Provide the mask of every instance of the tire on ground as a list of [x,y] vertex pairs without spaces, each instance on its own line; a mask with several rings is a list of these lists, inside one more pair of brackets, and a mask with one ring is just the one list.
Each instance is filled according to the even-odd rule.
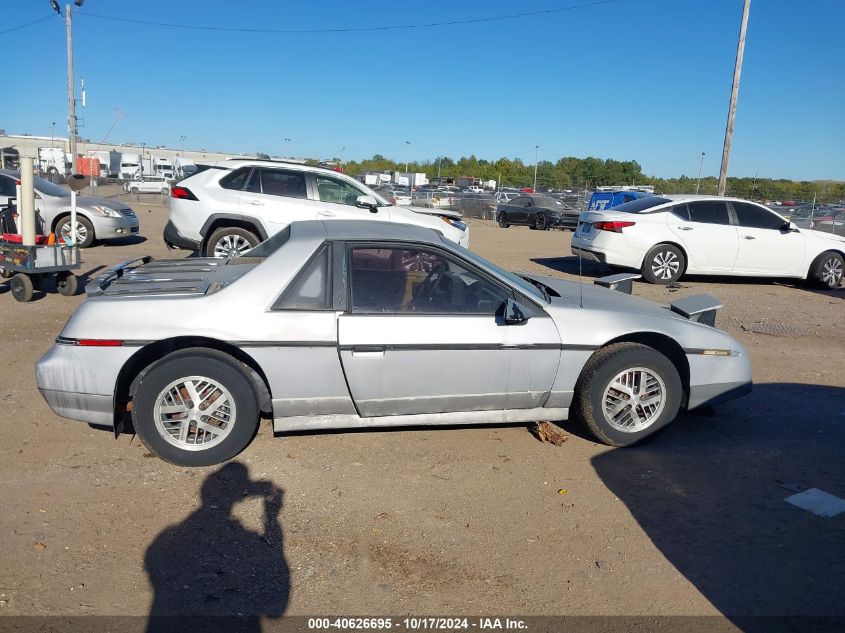
[[813,262],[810,267],[808,275],[808,280],[814,285],[818,287],[832,289],[837,288],[842,283],[843,275],[843,271],[845,271],[845,259],[841,254],[834,251],[827,251],[818,256]]
[[[206,348],[191,348],[168,355],[151,366],[144,374],[138,384],[134,396],[132,419],[134,429],[145,446],[165,461],[182,466],[206,466],[218,464],[236,456],[251,442],[257,432],[259,421],[259,396],[252,378],[237,361],[224,353]],[[230,432],[220,442],[207,449],[190,450],[176,446],[165,439],[154,418],[156,402],[165,388],[176,380],[185,379],[194,376],[200,376],[216,382],[228,390],[234,402],[235,414]]]
[[259,237],[253,232],[243,228],[230,226],[228,227],[221,227],[212,232],[205,244],[204,253],[205,257],[216,257],[215,253],[215,249],[218,243],[227,237],[242,238],[248,242],[250,248],[257,246],[261,241]]
[[[619,447],[631,445],[642,440],[662,428],[676,417],[681,403],[683,386],[677,370],[668,358],[653,348],[638,343],[622,342],[600,349],[586,363],[576,385],[572,408],[574,417],[586,427],[598,440],[607,445]],[[620,430],[609,423],[604,408],[604,393],[614,378],[627,369],[639,368],[649,369],[660,377],[665,386],[663,409],[649,426],[638,431],[628,432]]]
[[534,227],[538,230],[545,230],[548,228],[546,215],[543,213],[538,213],[535,217]]
[[[77,223],[82,225],[86,232],[86,237],[76,245],[81,248],[88,248],[95,242],[95,233],[92,223],[88,219],[81,215],[77,215]],[[66,216],[60,220],[56,226],[56,234],[63,237],[66,225],[68,229],[68,234],[70,231],[70,216]]]
[[501,228],[508,228],[509,224],[507,219],[507,215],[505,212],[501,212],[498,219],[498,223]]
[[651,249],[644,258],[641,270],[644,279],[650,283],[664,285],[677,281],[685,272],[686,263],[684,254],[679,248],[671,244],[659,244]]

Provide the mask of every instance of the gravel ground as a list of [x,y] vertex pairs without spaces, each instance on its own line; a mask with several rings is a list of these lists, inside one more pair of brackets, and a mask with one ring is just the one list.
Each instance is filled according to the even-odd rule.
[[[645,445],[616,451],[595,443],[572,424],[561,423],[570,440],[560,447],[540,443],[522,426],[313,433],[273,438],[268,424],[239,458],[224,468],[181,469],[159,461],[131,436],[118,437],[54,416],[36,391],[32,368],[83,297],[65,298],[49,290],[28,305],[14,303],[6,284],[0,285],[0,433],[0,615],[65,615],[174,613],[317,614],[440,614],[473,613],[631,615],[845,615],[843,595],[845,514],[825,519],[783,502],[791,493],[815,487],[845,498],[842,448],[845,431],[845,289],[815,291],[793,282],[707,278],[684,280],[676,290],[636,283],[634,293],[660,302],[707,291],[725,302],[717,323],[748,346],[754,359],[755,392],[737,401],[685,415]],[[571,232],[500,229],[487,221],[472,222],[472,248],[506,268],[570,277],[577,273],[577,261],[568,256]],[[145,237],[85,250],[83,270],[88,276],[117,261],[145,254],[169,256],[160,237],[168,210],[154,197],[135,203]],[[748,331],[753,323],[790,325],[801,335],[780,338]],[[584,263],[585,282],[605,271]]]

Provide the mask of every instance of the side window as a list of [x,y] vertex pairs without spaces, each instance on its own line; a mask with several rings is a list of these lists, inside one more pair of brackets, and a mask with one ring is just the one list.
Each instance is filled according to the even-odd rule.
[[248,179],[245,188],[244,186],[244,191],[252,193],[261,193],[260,169],[253,169],[251,174]]
[[231,172],[220,180],[220,186],[226,189],[235,190],[242,190],[252,167],[242,167]]
[[355,206],[357,197],[365,194],[355,186],[343,181],[317,174],[316,178],[318,197],[320,201]]
[[634,196],[627,194],[623,195],[622,202],[623,203],[632,202],[635,198]]
[[690,216],[690,221],[701,223],[731,225],[726,202],[714,201],[695,201],[688,204]]
[[15,180],[11,178],[0,176],[0,195],[10,197],[14,197],[16,194],[16,189]]
[[351,289],[351,310],[356,313],[468,314],[498,314],[509,296],[506,290],[460,265],[450,258],[438,252],[414,247],[351,248],[350,255]]
[[304,172],[262,168],[257,170],[260,174],[261,190],[263,194],[294,198],[306,198],[306,191],[305,176]]
[[739,225],[744,227],[768,229],[778,230],[783,226],[785,221],[776,215],[766,210],[751,204],[738,202],[733,202],[732,204],[737,215]]
[[690,221],[690,216],[688,207],[685,203],[671,208],[671,213],[681,219],[686,221]]
[[330,288],[330,250],[328,245],[324,245],[320,251],[294,279],[273,307],[274,310],[321,310],[329,308]]

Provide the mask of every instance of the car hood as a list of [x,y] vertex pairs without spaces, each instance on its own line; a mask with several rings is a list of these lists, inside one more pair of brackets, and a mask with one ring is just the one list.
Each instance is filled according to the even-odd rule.
[[580,305],[585,308],[617,312],[624,311],[683,320],[687,320],[657,303],[621,292],[594,285],[588,281],[582,283],[564,280],[553,277],[524,274],[519,275],[526,279],[536,281],[546,286],[558,294],[560,298],[552,296],[552,304],[564,302],[569,304]]
[[[95,206],[100,206],[115,210],[121,210],[130,208],[128,204],[119,200],[90,196],[77,196],[77,208],[89,208]],[[57,197],[49,196],[41,199],[46,202],[49,207],[69,209],[71,204],[71,197]]]
[[813,229],[802,229],[815,238],[820,239],[831,241],[841,244],[845,243],[845,236],[839,235],[829,232],[821,230]]
[[451,217],[457,219],[461,219],[462,215],[458,212],[451,210],[436,208],[428,208],[409,205],[395,205],[419,214],[441,216]]

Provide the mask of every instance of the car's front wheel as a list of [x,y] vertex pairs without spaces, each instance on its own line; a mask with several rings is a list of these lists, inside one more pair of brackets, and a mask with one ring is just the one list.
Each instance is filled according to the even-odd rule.
[[498,219],[498,223],[501,228],[507,228],[510,226],[508,221],[507,214],[503,212],[502,211],[499,215]]
[[167,356],[147,371],[140,380],[134,396],[132,415],[134,429],[146,447],[166,461],[182,466],[205,466],[214,465],[235,457],[249,444],[257,431],[259,420],[258,394],[250,376],[234,359],[220,352],[204,349],[190,349]]
[[576,386],[573,408],[576,416],[596,438],[607,445],[620,447],[633,444],[650,435],[676,418],[681,403],[682,385],[677,369],[667,357],[649,346],[627,342],[611,345],[596,352],[586,364]]
[[224,227],[216,229],[207,240],[205,248],[205,256],[209,257],[226,258],[232,258],[241,256],[261,242],[258,236],[248,230],[238,227]]
[[833,251],[828,251],[816,258],[811,267],[808,277],[813,284],[819,287],[833,289],[839,287],[843,279],[843,271],[845,271],[845,264],[842,255]]
[[653,284],[667,284],[677,281],[685,271],[685,260],[684,255],[678,247],[670,244],[660,244],[651,249],[645,257],[643,262],[641,271],[644,279]]
[[[75,244],[81,248],[87,248],[91,246],[95,239],[95,233],[92,223],[86,218],[77,214],[75,234],[73,240]],[[67,216],[58,223],[56,231],[61,237],[65,243],[71,242],[71,218]]]
[[536,230],[546,230],[548,224],[546,215],[543,213],[538,213],[535,218],[534,226]]

